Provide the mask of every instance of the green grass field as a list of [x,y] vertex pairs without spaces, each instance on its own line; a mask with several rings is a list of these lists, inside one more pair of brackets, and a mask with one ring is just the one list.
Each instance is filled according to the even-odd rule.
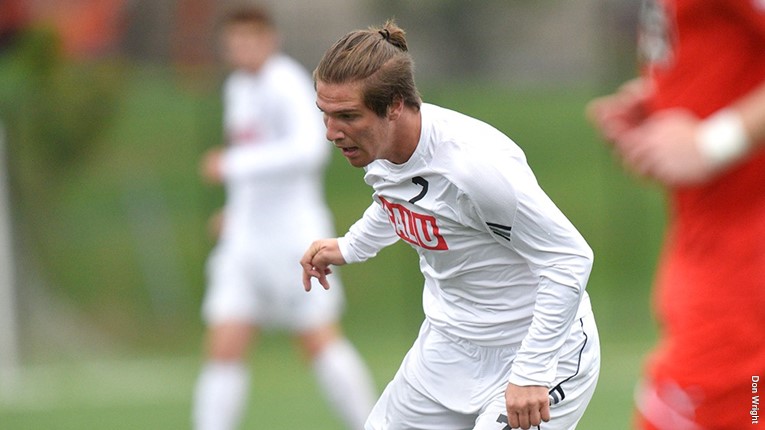
[[[15,384],[0,380],[0,429],[189,429],[191,392],[200,362],[198,353],[202,330],[197,313],[203,289],[203,261],[212,243],[205,235],[206,217],[222,202],[220,191],[203,186],[197,178],[197,161],[202,151],[220,140],[216,86],[160,71],[126,71],[114,120],[98,145],[72,168],[60,171],[41,212],[23,224],[35,232],[28,237],[55,296],[72,303],[83,321],[110,340],[107,347],[74,351],[56,345],[63,343],[90,345],[75,334],[55,342],[29,328],[22,333],[24,365]],[[663,225],[662,197],[657,190],[624,175],[583,118],[584,103],[598,93],[588,89],[513,88],[449,83],[422,85],[424,99],[482,118],[510,135],[524,149],[540,183],[586,237],[595,251],[596,263],[588,286],[601,332],[603,364],[599,388],[579,428],[590,430],[629,429],[633,392],[643,358],[656,336],[649,312],[650,283]],[[345,327],[369,363],[380,389],[389,381],[417,332],[421,319],[421,279],[413,251],[398,243],[370,262],[342,268],[348,299]],[[283,334],[267,335],[253,358],[253,391],[244,428],[290,428],[337,429],[341,427],[326,408],[309,371]],[[370,194],[357,171],[336,154],[327,176],[327,197],[335,213],[338,232],[343,232],[370,203]],[[172,269],[156,274],[158,264]]]
[[[0,424],[3,429],[56,429],[67,430],[96,429],[177,429],[190,428],[189,407],[194,380],[198,366],[198,358],[190,356],[136,357],[107,360],[52,364],[25,368],[23,375],[23,386],[5,400],[0,408]],[[243,428],[262,429],[312,428],[322,430],[340,430],[341,425],[328,410],[314,382],[312,374],[292,349],[292,344],[282,337],[267,338],[252,363],[254,370],[250,405]],[[579,429],[628,429],[631,410],[631,397],[642,352],[647,346],[646,339],[632,339],[624,342],[607,342],[603,348],[603,366],[598,388]],[[367,359],[381,388],[393,375],[410,339],[402,335],[390,335],[371,339],[367,336],[354,339]]]

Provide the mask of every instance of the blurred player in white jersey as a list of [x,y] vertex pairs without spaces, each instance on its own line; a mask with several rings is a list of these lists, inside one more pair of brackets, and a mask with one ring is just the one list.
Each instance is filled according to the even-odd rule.
[[260,7],[232,11],[223,22],[222,39],[225,59],[233,69],[224,86],[224,125],[228,145],[209,151],[202,160],[202,174],[208,181],[225,184],[226,197],[218,243],[208,259],[208,287],[203,304],[203,316],[208,327],[206,342],[206,360],[195,389],[193,417],[194,429],[236,429],[246,406],[249,386],[248,351],[262,329],[281,328],[293,333],[313,366],[321,389],[349,429],[358,430],[371,409],[376,395],[370,374],[358,353],[345,337],[339,325],[343,302],[342,288],[308,296],[300,288],[301,276],[297,263],[304,250],[317,235],[333,234],[332,218],[323,197],[323,170],[329,160],[329,146],[324,138],[321,117],[315,106],[315,95],[309,73],[296,62],[279,51],[277,31],[269,14]]
[[329,266],[364,261],[401,238],[417,251],[425,280],[423,302],[426,317],[417,340],[365,423],[366,430],[506,430],[512,428],[575,429],[595,390],[600,364],[599,338],[586,288],[593,259],[592,251],[583,238],[539,186],[520,148],[500,131],[476,119],[434,105],[423,103],[414,83],[412,61],[403,31],[390,20],[384,27],[351,32],[332,45],[314,72],[318,107],[323,111],[327,136],[353,166],[365,169],[365,180],[373,189],[374,202],[343,238],[315,240],[302,259],[305,288],[309,290],[314,276],[330,292],[334,287]]

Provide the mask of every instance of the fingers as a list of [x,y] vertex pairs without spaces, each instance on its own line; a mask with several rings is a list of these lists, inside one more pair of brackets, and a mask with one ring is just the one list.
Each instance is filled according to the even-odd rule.
[[588,119],[600,132],[607,141],[612,142],[617,140],[627,131],[641,124],[647,117],[646,102],[651,89],[641,80],[633,80],[620,87],[618,91],[612,94],[594,99],[586,107],[585,112]]
[[321,279],[322,273],[315,265],[313,260],[320,249],[314,241],[309,247],[300,261],[300,263],[303,269],[303,284],[305,291],[310,291],[312,286],[311,283],[311,278],[314,277]]
[[587,118],[596,128],[607,142],[612,142],[616,140],[626,131],[635,126],[635,122],[632,118],[628,109],[622,105],[617,97],[606,97],[601,99],[597,99],[593,101],[587,106],[586,111]]
[[331,287],[326,276],[332,273],[332,270],[329,268],[320,269],[314,266],[303,266],[303,284],[305,291],[310,291],[312,287],[311,279],[316,278],[324,289],[327,290]]
[[549,422],[551,418],[550,411],[550,404],[548,400],[548,403],[545,403],[542,408],[540,412],[540,417],[541,421],[545,422]]
[[542,422],[549,422],[550,416],[549,403],[541,408],[532,408],[527,410],[512,412],[508,412],[508,423],[511,428],[520,428],[526,430],[531,428],[540,426]]
[[324,268],[321,275],[318,279],[318,280],[320,284],[325,290],[329,290],[330,286],[329,281],[328,283],[327,275],[331,274],[332,272],[330,268]]
[[550,402],[547,388],[542,386],[517,386],[513,384],[509,384],[506,393],[506,404],[508,419],[508,423],[511,428],[520,428],[525,430],[534,427],[540,426],[542,422],[548,422],[550,419]]
[[617,129],[621,128],[618,119],[618,115],[615,101],[613,97],[602,97],[592,101],[586,106],[585,113],[587,118],[600,132],[606,140],[612,140],[617,133]]
[[311,260],[305,261],[301,260],[301,265],[303,268],[303,284],[305,291],[310,291],[312,287],[312,278],[316,278],[324,289],[329,289],[330,286],[326,276],[332,273],[331,269],[327,267],[317,267]]
[[302,276],[303,284],[305,291],[310,291],[312,287],[311,282],[311,278],[314,277],[318,277],[318,272],[312,272],[311,269],[307,269],[306,266],[303,266],[303,274]]
[[303,269],[303,286],[306,291],[310,291],[312,287],[312,278],[316,278],[322,287],[327,290],[331,287],[326,276],[332,273],[326,258],[321,253],[326,249],[325,246],[321,241],[315,241],[308,249],[301,259],[300,263]]

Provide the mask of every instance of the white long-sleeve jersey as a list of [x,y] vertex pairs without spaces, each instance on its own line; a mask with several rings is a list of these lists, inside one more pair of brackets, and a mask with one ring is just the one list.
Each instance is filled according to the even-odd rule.
[[420,267],[425,279],[423,305],[426,318],[438,330],[487,346],[520,344],[510,381],[520,385],[551,384],[560,352],[576,318],[592,312],[585,288],[592,266],[593,254],[585,240],[539,186],[520,148],[505,135],[487,124],[459,113],[425,103],[422,107],[422,131],[416,150],[406,163],[398,165],[378,159],[366,167],[365,181],[374,189],[374,202],[339,242],[340,250],[347,263],[365,261],[383,248],[402,238],[419,253]]
[[321,114],[315,105],[315,94],[312,81],[307,71],[294,60],[280,54],[269,59],[257,73],[233,72],[226,81],[224,88],[224,126],[228,144],[222,159],[222,169],[226,190],[225,218],[221,242],[229,245],[249,247],[278,246],[280,242],[287,243],[299,242],[299,246],[305,246],[318,236],[332,234],[330,213],[324,202],[323,187],[323,170],[329,160],[330,147],[325,138]]

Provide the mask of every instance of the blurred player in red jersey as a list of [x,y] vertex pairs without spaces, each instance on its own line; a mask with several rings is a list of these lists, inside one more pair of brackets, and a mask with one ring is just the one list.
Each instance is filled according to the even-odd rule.
[[765,374],[765,205],[765,0],[648,0],[642,5],[639,47],[645,62],[641,78],[631,81],[614,94],[594,100],[588,108],[589,117],[614,148],[627,170],[662,184],[668,192],[670,207],[669,224],[655,287],[655,309],[662,328],[661,341],[647,363],[644,380],[637,395],[637,427],[642,429],[707,430],[739,430],[751,425],[752,378]]

